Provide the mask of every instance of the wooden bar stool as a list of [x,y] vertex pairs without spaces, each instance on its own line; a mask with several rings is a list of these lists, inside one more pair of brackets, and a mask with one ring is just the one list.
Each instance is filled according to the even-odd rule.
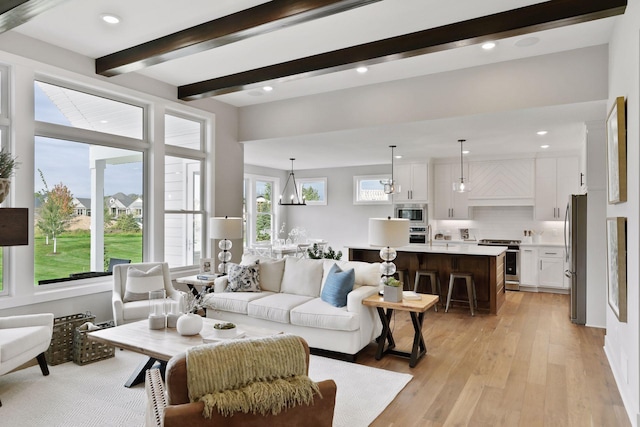
[[409,270],[407,269],[398,269],[395,274],[397,274],[399,282],[403,282],[403,289],[407,289],[406,287],[410,276],[409,275]]
[[[473,279],[473,274],[464,272],[451,272],[450,278],[445,312],[448,312],[451,300],[453,288],[456,279],[464,279],[466,283],[468,301],[470,308],[471,315],[474,316],[474,307],[478,308],[477,307],[477,298],[476,294],[475,283]],[[463,300],[454,300],[452,301],[459,302],[468,302]]]
[[[436,270],[417,270],[415,275],[414,290],[417,294],[419,286],[421,277],[425,276],[429,278],[431,287],[431,294],[439,296],[441,299],[441,285],[438,273]],[[437,304],[435,304],[434,308],[436,312],[438,311]]]

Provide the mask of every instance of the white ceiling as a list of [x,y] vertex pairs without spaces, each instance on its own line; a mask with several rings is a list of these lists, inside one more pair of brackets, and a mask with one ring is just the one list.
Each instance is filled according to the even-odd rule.
[[[580,104],[408,124],[327,134],[251,142],[245,145],[245,159],[247,163],[286,169],[289,157],[299,157],[302,152],[307,160],[295,168],[310,168],[389,163],[389,142],[398,145],[404,155],[416,157],[439,157],[453,155],[452,141],[457,140],[461,132],[453,136],[449,129],[465,130],[472,155],[487,156],[524,152],[539,151],[540,139],[534,132],[540,129],[550,130],[545,141],[558,151],[577,149],[586,120],[602,119],[603,103],[592,102]],[[146,68],[137,73],[177,86],[359,44],[543,2],[527,0],[384,0],[363,7],[226,45],[212,50]],[[92,58],[100,57],[156,38],[260,4],[265,0],[189,0],[188,4],[167,0],[69,0],[12,30]],[[268,94],[256,89],[217,96],[216,100],[240,107],[396,80],[608,43],[615,17],[498,41],[498,47],[490,52],[471,46],[374,65],[364,75],[346,71],[273,84],[274,90]],[[104,12],[121,16],[122,22],[117,27],[106,24],[99,18]],[[522,47],[517,45],[529,37],[537,37],[537,44]],[[339,147],[341,156],[333,155]]]

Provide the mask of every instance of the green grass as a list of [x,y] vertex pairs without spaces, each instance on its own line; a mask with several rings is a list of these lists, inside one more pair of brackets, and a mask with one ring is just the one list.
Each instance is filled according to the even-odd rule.
[[[57,253],[53,254],[53,241],[49,239],[49,245],[45,245],[45,237],[35,236],[35,284],[40,280],[62,278],[68,277],[71,273],[90,272],[90,234],[86,232],[75,232],[59,236],[57,243]],[[142,262],[142,234],[113,233],[113,234],[105,234],[104,241],[106,259],[111,257],[129,259],[133,262]]]

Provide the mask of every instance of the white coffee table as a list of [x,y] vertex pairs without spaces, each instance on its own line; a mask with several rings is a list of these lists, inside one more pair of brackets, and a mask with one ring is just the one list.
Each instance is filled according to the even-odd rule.
[[[206,331],[212,331],[214,323],[219,323],[223,321],[203,317],[203,328],[201,334],[190,336],[181,336],[175,328],[168,328],[155,330],[149,329],[147,319],[97,331],[90,332],[86,335],[92,340],[149,356],[148,360],[139,365],[125,384],[126,387],[131,387],[144,381],[146,370],[152,367],[156,362],[160,362],[160,368],[163,374],[167,362],[174,356],[185,351],[191,347],[203,344],[203,335],[207,335]],[[278,334],[282,332],[250,326],[237,325],[238,329],[245,332],[244,338],[260,337]]]

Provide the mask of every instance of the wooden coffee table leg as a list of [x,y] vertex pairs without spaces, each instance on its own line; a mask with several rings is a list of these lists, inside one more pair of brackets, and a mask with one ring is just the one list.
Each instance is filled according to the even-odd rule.
[[[129,378],[125,384],[125,387],[129,388],[144,382],[145,380],[146,371],[152,367],[158,360],[149,356],[148,360],[141,362],[136,369]],[[165,364],[163,365],[166,366],[166,362],[160,362]]]

